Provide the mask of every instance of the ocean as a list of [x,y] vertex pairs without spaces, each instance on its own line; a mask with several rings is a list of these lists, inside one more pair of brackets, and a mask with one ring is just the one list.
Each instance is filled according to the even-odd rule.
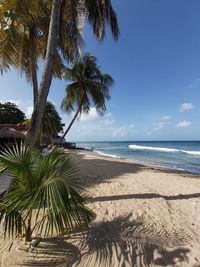
[[112,141],[114,142],[76,142],[77,147],[80,147],[86,149],[103,156],[133,160],[133,162],[169,169],[191,172],[191,173],[200,174],[200,141],[143,141],[145,142],[137,141],[116,141],[118,142]]

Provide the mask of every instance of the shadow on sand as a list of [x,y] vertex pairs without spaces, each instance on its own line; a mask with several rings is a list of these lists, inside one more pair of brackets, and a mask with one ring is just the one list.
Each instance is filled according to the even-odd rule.
[[112,201],[130,199],[147,199],[162,198],[168,201],[173,200],[184,200],[194,198],[200,198],[200,193],[187,194],[183,194],[168,196],[152,193],[148,193],[144,194],[137,194],[119,195],[106,196],[90,198],[89,201],[90,203],[97,202]]
[[[189,243],[189,237],[182,235],[184,233],[172,233],[171,236],[165,236],[164,233],[157,233],[153,226],[144,226],[143,218],[139,218],[136,220],[131,220],[131,215],[124,217],[118,217],[112,221],[102,222],[92,225],[88,231],[83,235],[74,237],[72,244],[61,238],[45,239],[26,259],[23,263],[23,266],[42,266],[85,267],[142,267],[163,266],[177,266],[176,263],[179,267],[188,262],[188,253],[191,251],[183,246]],[[169,245],[171,249],[166,249]]]
[[[102,222],[91,227],[88,232],[85,238],[86,241],[80,249],[82,256],[74,262],[73,266],[102,267],[139,267],[144,266],[148,267],[156,265],[164,266],[187,262],[188,258],[187,255],[190,251],[190,250],[181,246],[188,244],[188,237],[177,233],[172,233],[172,235],[167,237],[155,231],[154,227],[149,226],[149,227],[144,226],[142,218],[135,220],[131,220],[131,214],[125,218],[120,217],[108,222]],[[170,250],[165,249],[169,245],[175,248]]]

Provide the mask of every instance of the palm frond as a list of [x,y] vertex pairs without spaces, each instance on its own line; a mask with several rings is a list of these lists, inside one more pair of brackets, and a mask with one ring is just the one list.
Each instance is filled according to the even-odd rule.
[[85,207],[86,198],[81,192],[83,191],[79,177],[79,171],[76,166],[77,162],[75,159],[69,157],[61,150],[55,149],[45,157],[40,154],[36,149],[20,144],[5,149],[0,157],[0,168],[5,169],[12,178],[12,184],[0,203],[0,212],[1,216],[0,221],[5,229],[5,236],[13,236],[26,234],[31,216],[34,216],[31,223],[32,230],[45,236],[47,235],[64,234],[70,233],[76,227],[86,227],[92,218],[92,214],[90,210]]

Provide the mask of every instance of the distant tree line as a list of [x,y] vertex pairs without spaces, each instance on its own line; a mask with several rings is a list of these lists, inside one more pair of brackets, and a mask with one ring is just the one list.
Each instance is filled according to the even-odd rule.
[[[54,137],[58,135],[58,133],[62,133],[63,131],[64,124],[62,123],[62,119],[57,111],[55,107],[52,102],[47,102],[42,120],[41,135],[46,136],[50,143],[52,137]],[[28,128],[30,123],[30,119],[27,119],[24,113],[15,103],[7,102],[5,103],[0,103],[0,124],[22,124],[26,125],[27,130]]]

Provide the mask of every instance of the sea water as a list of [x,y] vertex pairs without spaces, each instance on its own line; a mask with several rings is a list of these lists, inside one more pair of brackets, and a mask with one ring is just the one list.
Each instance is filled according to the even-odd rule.
[[187,171],[193,173],[200,174],[200,141],[147,141],[143,142],[137,141],[128,141],[116,142],[77,142],[77,146],[82,148],[87,149],[103,156],[107,156],[115,158],[121,158],[133,160],[135,162],[144,164],[152,166],[157,166],[168,169],[172,169],[182,171]]

